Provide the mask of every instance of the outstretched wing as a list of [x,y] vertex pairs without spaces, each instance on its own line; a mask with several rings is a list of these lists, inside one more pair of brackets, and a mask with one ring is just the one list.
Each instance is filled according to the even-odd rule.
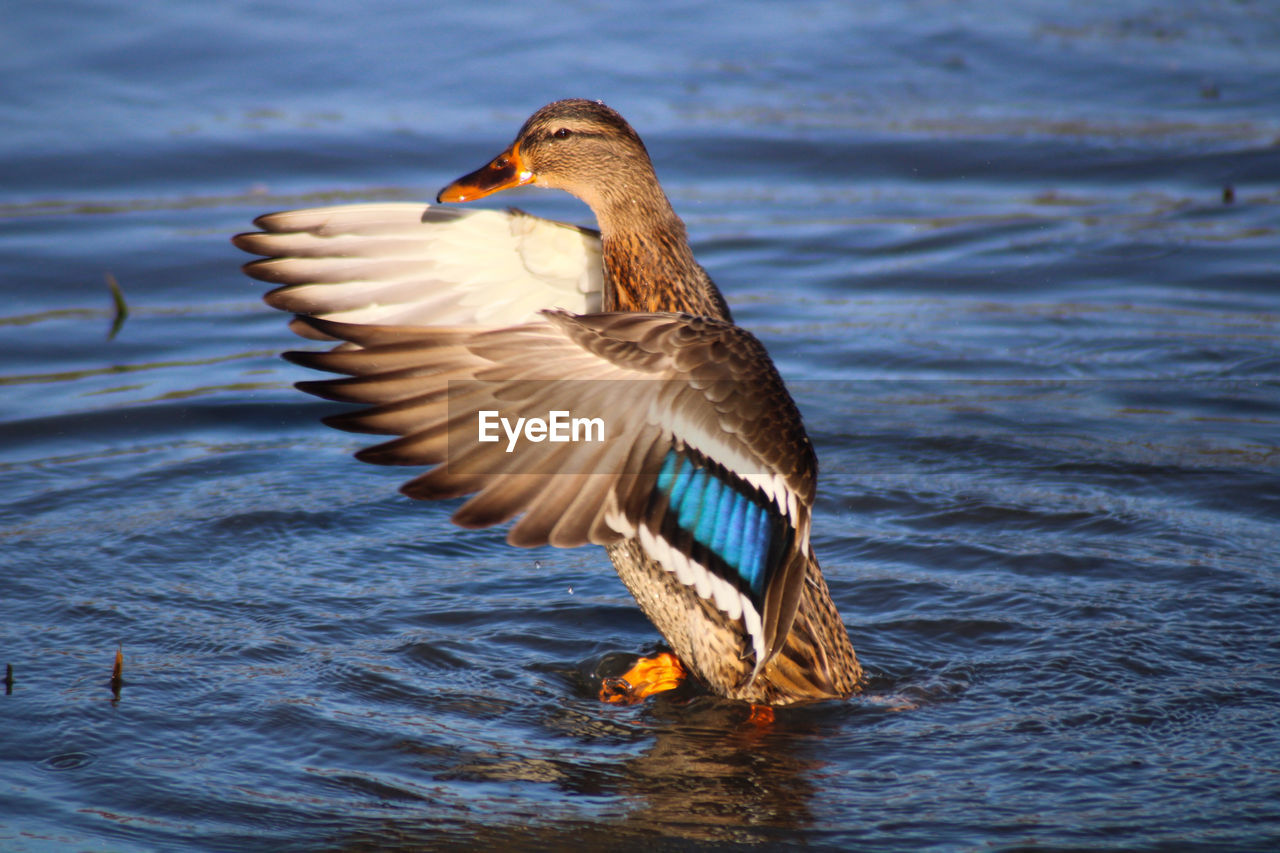
[[[533,321],[541,310],[559,307],[579,314],[599,310],[602,275],[599,233],[517,211],[464,210],[413,203],[343,205],[268,214],[254,220],[261,231],[236,235],[234,244],[247,252],[268,256],[243,267],[251,277],[281,286],[266,294],[266,302],[279,310],[348,323],[370,324],[439,325],[477,324],[503,326]],[[293,329],[304,336],[315,332],[296,322]]]
[[[468,528],[494,525],[520,516],[507,535],[512,544],[572,546],[635,538],[650,557],[733,619],[742,618],[756,653],[756,672],[776,653],[790,629],[804,582],[817,463],[796,408],[761,344],[750,333],[731,324],[683,315],[623,313],[580,315],[548,310],[535,322],[505,328],[357,325],[300,317],[313,332],[356,345],[327,352],[288,354],[292,361],[349,377],[300,384],[301,389],[326,398],[370,406],[327,419],[330,425],[347,430],[400,436],[357,454],[370,463],[436,466],[404,485],[404,493],[423,500],[471,495],[453,517]],[[556,412],[565,441],[552,440]],[[539,431],[508,429],[542,420]],[[571,427],[576,418],[589,426],[575,437]],[[599,438],[590,428],[599,419]]]

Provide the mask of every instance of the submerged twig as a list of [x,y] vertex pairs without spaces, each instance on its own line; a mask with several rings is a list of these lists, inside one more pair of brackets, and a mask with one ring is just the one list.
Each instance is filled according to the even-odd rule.
[[129,310],[121,289],[113,275],[109,271],[105,275],[107,285],[110,290],[112,296],[114,311],[113,321],[107,337],[108,341],[113,340],[120,330],[128,316]]
[[118,646],[114,661],[112,674],[110,683],[114,698],[118,699],[122,687],[124,683],[123,678],[123,664],[122,643]]

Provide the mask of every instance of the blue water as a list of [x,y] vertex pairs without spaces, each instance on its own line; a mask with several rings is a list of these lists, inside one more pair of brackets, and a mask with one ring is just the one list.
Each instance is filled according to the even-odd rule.
[[[345,849],[778,846],[848,849],[1262,849],[1280,842],[1280,20],[1273,2],[934,2],[619,6],[534,0],[518,4],[133,2],[16,5],[0,30],[0,651],[15,680],[0,702],[0,850]],[[702,260],[744,324],[762,337],[794,391],[823,466],[813,543],[870,680],[854,700],[780,711],[772,727],[748,723],[746,707],[705,697],[660,697],[634,708],[596,700],[599,672],[659,641],[598,550],[511,550],[499,530],[462,532],[446,523],[453,506],[414,504],[395,492],[407,473],[353,462],[361,440],[318,424],[333,409],[291,389],[307,372],[276,357],[296,344],[227,240],[267,210],[375,199],[423,199],[500,151],[532,109],[562,96],[603,97],[639,129]],[[590,221],[573,199],[535,189],[493,199],[557,218]],[[108,275],[120,284],[130,312],[114,339]],[[120,646],[126,682],[115,696],[109,679]]]

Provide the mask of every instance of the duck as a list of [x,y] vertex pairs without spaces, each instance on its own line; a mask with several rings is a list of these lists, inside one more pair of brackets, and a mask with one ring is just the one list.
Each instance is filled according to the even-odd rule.
[[[517,547],[603,545],[619,577],[670,648],[605,681],[600,696],[608,702],[637,702],[691,680],[716,695],[765,707],[848,698],[860,689],[863,672],[811,545],[818,459],[796,406],[763,344],[734,321],[722,292],[694,257],[685,226],[666,196],[641,137],[621,115],[599,101],[567,98],[537,109],[497,157],[441,189],[434,205],[407,203],[346,205],[266,214],[232,242],[260,258],[243,266],[248,276],[277,286],[264,296],[267,305],[295,315],[289,326],[301,337],[333,344],[329,350],[285,353],[289,361],[339,377],[299,382],[297,388],[322,398],[360,406],[324,419],[332,428],[392,437],[355,454],[366,463],[428,467],[400,489],[409,497],[426,500],[464,499],[451,520],[464,529],[510,524],[506,540]],[[519,210],[472,210],[451,206],[529,185],[566,191],[590,207],[599,230],[536,217]]]

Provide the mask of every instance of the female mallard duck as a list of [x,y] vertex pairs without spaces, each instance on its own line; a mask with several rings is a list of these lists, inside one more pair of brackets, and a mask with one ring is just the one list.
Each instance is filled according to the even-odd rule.
[[[816,459],[797,410],[762,344],[732,322],[724,298],[691,253],[683,223],[670,207],[639,136],[616,112],[597,102],[565,99],[538,110],[497,159],[442,189],[437,201],[462,202],[525,184],[564,189],[587,203],[599,220],[599,233],[514,212],[474,211],[406,204],[360,205],[269,214],[254,221],[264,231],[236,236],[236,246],[268,258],[245,265],[253,278],[284,285],[266,295],[267,304],[299,315],[291,326],[302,336],[346,342],[329,352],[288,354],[295,362],[348,377],[300,384],[310,394],[371,407],[326,419],[335,428],[401,436],[361,452],[357,458],[381,464],[436,465],[401,489],[412,498],[433,499],[473,495],[452,517],[463,527],[486,527],[518,517],[507,538],[515,546],[604,544],[622,580],[683,665],[714,691],[727,697],[774,705],[848,696],[857,688],[862,672],[810,545],[811,512],[816,488]],[[654,667],[639,666],[626,676],[634,698],[672,686],[680,666],[667,656]]]

